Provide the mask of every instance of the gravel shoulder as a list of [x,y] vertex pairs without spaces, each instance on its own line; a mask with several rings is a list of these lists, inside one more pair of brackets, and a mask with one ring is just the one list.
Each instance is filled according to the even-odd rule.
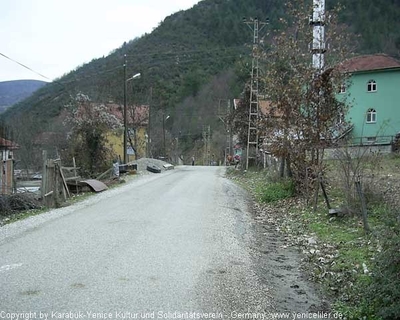
[[284,208],[278,208],[275,210],[270,206],[264,206],[257,203],[245,190],[241,189],[242,193],[246,194],[250,217],[249,222],[251,226],[254,237],[251,243],[252,257],[254,264],[259,267],[255,270],[257,275],[269,288],[268,294],[271,296],[271,304],[276,313],[287,313],[291,315],[291,319],[325,319],[334,318],[328,299],[324,296],[315,283],[309,279],[308,272],[304,267],[303,261],[305,257],[302,253],[301,248],[294,245],[292,241],[280,231],[279,215],[284,216],[280,211]]
[[[275,308],[277,312],[284,312],[304,314],[312,313],[329,314],[330,312],[329,302],[313,282],[309,280],[307,272],[304,268],[303,260],[304,258],[299,248],[291,245],[290,241],[279,231],[279,227],[274,223],[275,217],[255,203],[252,203],[253,211],[254,228],[256,236],[256,240],[253,247],[254,253],[254,257],[257,261],[259,266],[258,274],[270,286]],[[323,317],[317,317],[314,319],[326,319]]]

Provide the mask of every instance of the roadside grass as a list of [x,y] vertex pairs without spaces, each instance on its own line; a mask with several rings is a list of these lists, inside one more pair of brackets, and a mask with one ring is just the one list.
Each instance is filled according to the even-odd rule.
[[[338,216],[329,216],[323,197],[319,195],[317,210],[313,209],[311,205],[307,206],[304,198],[293,198],[287,194],[281,198],[276,196],[284,188],[280,185],[274,173],[249,171],[245,173],[234,170],[227,170],[227,176],[249,191],[257,202],[268,208],[267,212],[276,215],[273,220],[292,242],[301,249],[304,255],[305,267],[310,273],[311,277],[315,282],[319,283],[332,302],[332,307],[334,311],[342,313],[347,319],[399,319],[400,306],[396,307],[396,302],[390,302],[390,296],[396,297],[400,295],[400,286],[399,269],[396,277],[396,271],[387,268],[387,251],[400,257],[400,229],[393,226],[400,225],[399,221],[393,220],[393,211],[385,203],[382,197],[368,194],[371,199],[368,203],[368,220],[372,233],[365,233],[360,215],[356,212],[348,212]],[[328,189],[328,194],[332,207],[341,207],[345,202],[346,193],[336,185],[331,185]],[[393,173],[395,168],[400,168],[400,157],[391,156],[382,158],[379,169],[384,175]],[[388,231],[392,225],[394,240],[387,240]],[[330,163],[330,172],[333,176],[338,167]],[[386,284],[384,279],[395,279]],[[314,196],[310,195],[309,200],[314,201]],[[398,244],[399,248],[393,247],[392,243]],[[400,264],[400,258],[394,261]],[[270,193],[267,197],[264,193]]]
[[34,216],[47,212],[49,210],[48,209],[43,207],[41,208],[28,210],[10,214],[10,215],[0,217],[0,219],[3,224],[4,225],[8,224]]
[[253,194],[259,202],[270,203],[276,202],[280,200],[289,198],[295,196],[295,191],[294,184],[289,179],[283,180],[278,179],[275,175],[271,175],[268,171],[263,171],[259,172],[255,170],[250,170],[245,172],[231,168],[228,168],[227,172],[227,176],[239,183],[244,188]]

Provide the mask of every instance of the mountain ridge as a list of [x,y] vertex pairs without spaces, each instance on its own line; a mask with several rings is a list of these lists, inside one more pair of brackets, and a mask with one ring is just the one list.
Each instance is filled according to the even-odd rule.
[[34,92],[47,84],[47,82],[38,80],[28,79],[24,79],[22,80],[18,80],[0,81],[0,112],[4,111],[8,108],[17,103],[27,98]]

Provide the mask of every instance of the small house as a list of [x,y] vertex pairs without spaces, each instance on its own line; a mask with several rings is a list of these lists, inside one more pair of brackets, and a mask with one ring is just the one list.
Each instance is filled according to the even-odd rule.
[[353,128],[350,134],[350,140],[353,145],[378,144],[382,145],[391,143],[393,138],[400,130],[400,61],[383,54],[360,56],[345,61],[342,66],[346,72],[350,73],[349,81],[341,87],[338,98],[343,97],[349,106],[346,120],[352,124]]

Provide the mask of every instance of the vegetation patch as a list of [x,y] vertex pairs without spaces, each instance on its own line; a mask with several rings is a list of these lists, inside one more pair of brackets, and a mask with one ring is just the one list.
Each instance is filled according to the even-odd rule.
[[260,187],[258,191],[259,197],[262,202],[269,203],[292,197],[295,195],[295,187],[292,181],[289,180],[285,181],[266,184]]

